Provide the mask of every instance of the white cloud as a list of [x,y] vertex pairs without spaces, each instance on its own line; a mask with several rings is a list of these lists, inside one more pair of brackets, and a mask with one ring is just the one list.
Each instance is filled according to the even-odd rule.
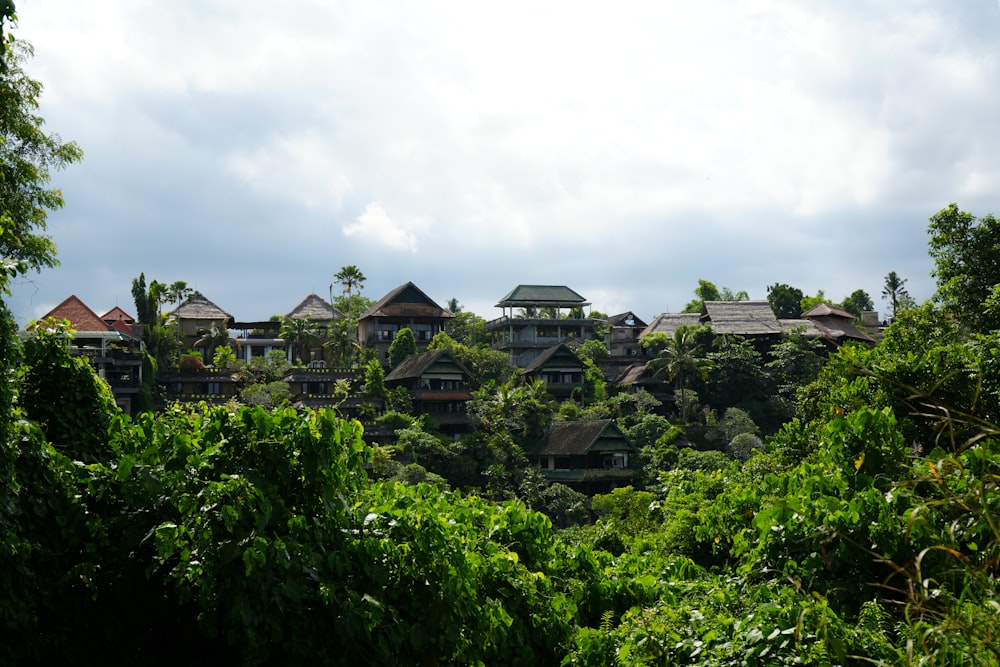
[[[1000,15],[993,6],[923,0],[768,0],[686,3],[640,0],[616,7],[594,0],[486,4],[457,1],[355,3],[297,0],[278,9],[262,0],[95,0],[85,3],[33,0],[19,3],[19,34],[35,44],[37,56],[28,68],[46,83],[42,112],[61,135],[78,141],[88,154],[83,164],[55,176],[67,194],[67,209],[53,214],[51,229],[134,229],[188,241],[187,262],[168,277],[197,282],[198,256],[225,257],[239,236],[239,257],[267,256],[272,265],[295,266],[287,281],[305,274],[326,276],[339,265],[376,257],[365,269],[375,287],[379,272],[421,284],[434,282],[411,269],[447,281],[447,267],[463,262],[462,299],[488,302],[534,274],[572,287],[609,281],[586,296],[602,308],[650,314],[686,303],[699,277],[762,297],[766,286],[749,280],[812,283],[839,297],[856,289],[858,276],[927,263],[923,234],[928,216],[952,200],[979,213],[990,212],[1000,165],[1000,91],[990,85],[1000,74]],[[57,238],[64,263],[84,267],[114,260],[133,276],[163,259],[141,247],[88,246],[85,232]],[[788,261],[821,247],[836,270]],[[285,258],[279,239],[294,238],[296,251]],[[316,251],[317,266],[307,266],[302,247]],[[393,252],[391,265],[376,266],[381,251]],[[263,276],[269,293],[279,290],[276,276]],[[871,220],[887,221],[876,236]],[[39,296],[58,303],[66,293]]]
[[371,240],[388,248],[417,253],[420,236],[426,233],[431,227],[431,221],[423,216],[404,216],[395,218],[391,217],[379,202],[371,202],[365,208],[364,212],[352,223],[344,226],[343,231],[345,236]]
[[327,140],[314,129],[306,129],[296,134],[270,137],[267,142],[234,150],[220,159],[225,168],[248,184],[256,194],[311,209],[326,209],[336,213],[342,207],[344,199],[353,189],[351,177],[346,166],[341,162]]

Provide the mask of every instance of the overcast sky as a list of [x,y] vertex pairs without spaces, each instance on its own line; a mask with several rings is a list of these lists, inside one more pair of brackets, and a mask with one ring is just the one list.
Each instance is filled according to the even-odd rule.
[[769,284],[784,283],[839,301],[856,289],[866,290],[882,312],[885,274],[896,270],[919,301],[933,293],[927,249],[927,218],[952,202],[977,215],[1000,214],[1000,9],[997,0],[542,1],[425,0],[372,2],[224,0],[18,0],[16,36],[35,45],[26,70],[45,85],[41,111],[48,129],[84,148],[85,161],[53,176],[67,203],[48,220],[62,265],[15,285],[11,306],[22,325],[74,293],[99,313],[118,305],[134,313],[131,280],[185,281],[241,321],[286,314],[311,292],[328,297],[333,273],[353,263],[368,277],[363,294],[374,299],[410,280],[443,306],[452,297],[487,320],[500,316],[497,301],[519,283],[568,285],[606,314],[633,311],[643,319],[684,308],[700,277],[763,300]]

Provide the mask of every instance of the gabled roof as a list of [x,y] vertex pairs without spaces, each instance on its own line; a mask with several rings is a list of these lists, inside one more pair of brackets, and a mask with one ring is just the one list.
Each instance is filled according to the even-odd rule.
[[768,301],[704,301],[700,318],[702,322],[710,322],[714,331],[719,334],[747,335],[776,335],[782,333],[782,328],[775,315]]
[[122,320],[130,324],[135,324],[135,318],[130,315],[119,306],[116,306],[101,316],[101,319],[110,324],[115,321]]
[[855,315],[843,309],[827,303],[820,303],[801,315],[802,319],[807,319],[819,317],[833,317],[851,321],[858,319]]
[[580,456],[592,452],[637,451],[613,420],[599,420],[554,422],[539,442],[527,455],[531,456]]
[[69,320],[71,328],[77,332],[104,332],[112,329],[109,323],[100,317],[75,295],[71,295],[41,318],[43,320],[51,318]]
[[135,319],[122,309],[117,306],[100,317],[102,320],[111,327],[126,334],[135,336]]
[[561,343],[560,344],[543,350],[526,368],[522,370],[522,374],[527,374],[535,372],[550,364],[559,361],[570,362],[575,366],[584,367],[584,363],[572,350],[568,345]]
[[500,300],[496,307],[538,306],[543,307],[580,307],[591,305],[582,296],[566,286],[524,285],[518,285]]
[[190,297],[172,311],[169,316],[179,319],[210,320],[225,320],[227,323],[233,319],[231,315],[224,311],[196,290]]
[[359,320],[375,317],[411,317],[434,318],[454,318],[454,313],[442,308],[411,282],[408,282],[391,291],[360,316]]
[[672,338],[679,327],[686,325],[697,326],[700,322],[700,314],[696,313],[663,313],[655,318],[643,331],[640,335],[640,339],[652,333],[663,333]]
[[385,376],[385,382],[418,378],[430,371],[436,366],[451,366],[453,371],[457,371],[467,378],[472,374],[449,352],[444,349],[439,349],[410,355]]
[[646,327],[647,323],[630,311],[609,317],[607,322],[613,326],[642,327]]
[[317,295],[313,293],[304,298],[301,302],[286,315],[286,317],[308,317],[312,320],[317,321],[328,321],[344,319],[345,315],[326,301]]

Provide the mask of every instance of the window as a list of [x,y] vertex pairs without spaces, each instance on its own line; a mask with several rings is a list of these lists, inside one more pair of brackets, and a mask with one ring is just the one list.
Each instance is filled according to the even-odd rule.
[[434,326],[427,324],[420,324],[412,326],[412,330],[416,341],[421,342],[429,342],[434,337]]
[[536,326],[536,338],[558,338],[560,335],[560,330],[558,326]]

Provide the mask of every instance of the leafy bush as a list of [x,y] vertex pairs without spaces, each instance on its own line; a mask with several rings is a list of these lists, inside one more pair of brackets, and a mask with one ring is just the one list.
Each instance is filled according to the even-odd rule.
[[199,352],[189,352],[182,355],[178,363],[179,370],[183,373],[197,373],[205,369],[205,365]]

